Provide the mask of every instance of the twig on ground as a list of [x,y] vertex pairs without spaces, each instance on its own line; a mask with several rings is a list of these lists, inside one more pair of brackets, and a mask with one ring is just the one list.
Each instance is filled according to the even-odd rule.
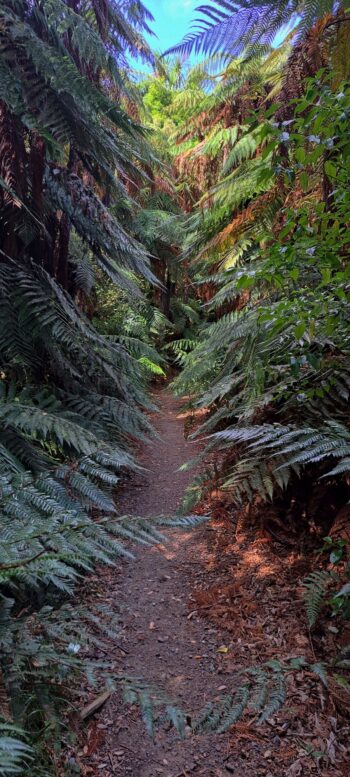
[[100,694],[90,703],[86,706],[80,710],[79,714],[80,720],[85,720],[99,710],[110,697],[112,692],[110,691],[105,691]]

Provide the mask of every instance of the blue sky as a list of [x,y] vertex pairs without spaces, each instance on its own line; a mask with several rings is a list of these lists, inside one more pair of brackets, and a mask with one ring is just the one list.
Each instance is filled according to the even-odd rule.
[[152,27],[159,39],[152,38],[152,45],[154,49],[163,51],[181,41],[184,35],[190,31],[191,23],[196,15],[194,12],[196,7],[200,4],[199,0],[144,0],[146,6],[151,12],[155,18],[155,22]]

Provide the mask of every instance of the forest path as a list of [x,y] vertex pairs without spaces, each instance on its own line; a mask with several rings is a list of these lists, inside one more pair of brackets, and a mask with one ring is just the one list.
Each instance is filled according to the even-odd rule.
[[[168,531],[168,542],[163,546],[134,549],[137,561],[125,562],[118,580],[108,578],[108,599],[117,598],[122,610],[122,634],[118,641],[128,654],[120,658],[118,670],[137,677],[164,689],[172,700],[189,714],[203,709],[207,702],[218,697],[223,686],[218,649],[226,639],[221,631],[199,617],[191,597],[192,586],[204,583],[209,556],[207,542],[213,531],[207,527],[205,533],[200,529]],[[154,741],[147,735],[138,708],[127,707],[116,693],[100,713],[97,726],[99,732],[103,731],[104,742],[91,757],[85,760],[88,774],[96,774],[139,777],[227,777],[228,740],[227,735],[189,736],[181,742],[174,729],[162,723],[156,728]],[[161,410],[151,418],[161,439],[143,449],[140,460],[149,471],[133,476],[120,495],[118,507],[121,514],[128,513],[145,517],[161,514],[174,515],[194,472],[179,472],[179,467],[196,453],[196,446],[184,438],[184,419],[179,402],[165,390],[154,397]]]
[[[121,630],[116,640],[111,639],[95,657],[108,662],[118,674],[140,678],[154,687],[164,689],[170,699],[189,715],[196,715],[210,701],[218,701],[222,695],[234,693],[237,688],[237,672],[264,662],[305,655],[310,664],[314,661],[302,601],[301,582],[309,570],[309,560],[295,548],[273,543],[257,533],[257,527],[245,521],[217,496],[209,499],[213,520],[191,530],[167,530],[167,543],[153,547],[133,547],[137,561],[124,561],[115,568],[103,567],[84,590],[84,597],[120,610]],[[146,732],[138,706],[127,706],[119,692],[114,693],[102,709],[82,729],[81,773],[87,777],[254,777],[342,777],[349,776],[348,722],[342,726],[324,698],[324,690],[308,670],[289,679],[287,699],[281,711],[261,727],[251,715],[238,721],[227,734],[189,734],[182,742],[169,723],[159,720],[153,740]],[[160,438],[150,445],[143,445],[139,456],[147,471],[131,475],[118,495],[120,513],[145,516],[174,514],[193,475],[193,471],[179,473],[178,468],[196,454],[198,447],[184,438],[185,415],[181,411],[181,404],[166,391],[156,392],[155,400],[161,410],[151,418]],[[306,750],[311,743],[314,752],[326,754],[320,763]]]

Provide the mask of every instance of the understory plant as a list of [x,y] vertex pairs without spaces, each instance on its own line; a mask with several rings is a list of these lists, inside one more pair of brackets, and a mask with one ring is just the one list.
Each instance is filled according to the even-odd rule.
[[119,515],[116,490],[122,471],[136,466],[131,450],[133,441],[154,436],[144,410],[154,407],[147,394],[149,375],[161,365],[150,332],[128,330],[123,321],[110,333],[93,325],[100,276],[115,287],[115,306],[122,304],[130,319],[149,314],[148,290],[156,283],[148,250],[134,228],[137,206],[130,192],[131,179],[138,190],[147,178],[146,168],[156,164],[145,129],[132,115],[132,105],[138,104],[137,90],[126,76],[131,57],[152,63],[155,59],[144,38],[151,16],[141,2],[92,2],[6,0],[0,8],[0,227],[1,249],[0,292],[0,693],[1,703],[0,774],[44,774],[54,771],[64,707],[72,703],[67,690],[87,671],[91,682],[96,670],[112,683],[108,667],[92,667],[83,650],[96,636],[85,624],[108,630],[111,614],[82,612],[72,598],[77,585],[100,564],[113,565],[120,554],[129,554],[124,541],[155,542],[161,535],[151,524]]
[[[117,487],[123,471],[136,468],[132,443],[155,437],[145,411],[155,409],[147,390],[151,376],[164,376],[165,359],[156,352],[159,345],[182,369],[174,387],[208,414],[198,433],[209,438],[207,451],[219,450],[223,464],[215,479],[234,504],[272,502],[278,511],[330,535],[332,543],[344,541],[335,515],[347,501],[350,460],[349,405],[349,265],[350,91],[345,27],[350,17],[333,5],[269,4],[248,9],[224,1],[203,7],[205,27],[185,41],[181,52],[203,49],[214,57],[192,69],[177,61],[167,64],[153,54],[147,41],[152,17],[141,1],[3,0],[0,10],[0,599],[0,774],[43,775],[54,771],[62,737],[62,707],[75,704],[67,689],[78,687],[83,671],[98,689],[124,682],[127,700],[139,703],[148,731],[152,734],[154,707],[163,706],[171,722],[183,733],[184,717],[164,696],[135,679],[113,675],[107,663],[90,661],[89,650],[115,631],[116,612],[82,609],[73,597],[86,575],[128,553],[129,540],[146,545],[160,540],[159,525],[169,519],[149,521],[119,515]],[[236,680],[237,692],[205,712],[194,729],[226,731],[249,708],[259,712],[262,723],[284,703],[286,673],[301,665],[271,663]],[[310,626],[316,620],[328,571],[322,570],[307,582]],[[348,583],[326,605],[348,615]],[[286,14],[293,28],[280,45],[270,45]],[[137,58],[154,69],[153,76],[137,78],[131,65]],[[200,477],[204,488],[214,480],[211,468]],[[194,525],[199,518],[177,518],[178,525]]]
[[[293,104],[293,117],[285,122],[275,122],[275,106],[269,109],[268,143],[260,157],[266,160],[273,154],[273,167],[278,189],[277,196],[284,192],[285,204],[274,220],[274,235],[262,230],[246,261],[213,277],[218,292],[210,302],[209,309],[217,313],[215,322],[204,325],[199,343],[189,355],[175,386],[182,390],[207,388],[197,401],[200,406],[210,408],[209,417],[197,433],[209,435],[208,449],[219,448],[230,462],[223,470],[222,484],[236,504],[258,498],[269,501],[286,493],[289,485],[310,476],[326,487],[343,480],[343,498],[346,502],[347,474],[349,468],[350,440],[347,420],[350,379],[348,372],[349,352],[349,266],[347,258],[349,241],[349,142],[347,117],[350,109],[350,92],[346,82],[333,87],[332,76],[322,71],[306,83],[304,96]],[[230,301],[233,310],[220,316],[220,307]]]
[[[241,78],[230,84],[230,64],[225,72],[224,86],[234,98],[225,111],[212,100],[206,125],[202,115],[194,116],[191,133],[200,125],[202,139],[186,156],[186,166],[200,164],[202,195],[189,219],[185,254],[205,310],[205,321],[192,341],[177,349],[182,371],[173,381],[178,394],[191,395],[191,402],[206,418],[193,434],[206,442],[205,452],[194,461],[203,465],[184,499],[184,510],[191,509],[196,500],[218,490],[235,518],[248,502],[256,509],[251,511],[278,540],[297,547],[302,536],[310,546],[319,547],[325,535],[331,555],[330,564],[317,565],[304,582],[308,626],[316,631],[328,626],[345,639],[349,607],[348,566],[344,549],[348,539],[350,442],[349,429],[349,198],[349,121],[350,101],[348,61],[343,57],[345,21],[341,18],[338,27],[326,18],[289,52],[289,62],[272,89],[251,99],[253,56],[235,64]],[[348,688],[348,645],[324,657],[319,676],[325,685]],[[218,136],[222,140],[213,165],[206,151]],[[246,685],[237,699],[237,716],[246,707],[248,692]],[[314,54],[306,67],[304,58],[312,43]]]

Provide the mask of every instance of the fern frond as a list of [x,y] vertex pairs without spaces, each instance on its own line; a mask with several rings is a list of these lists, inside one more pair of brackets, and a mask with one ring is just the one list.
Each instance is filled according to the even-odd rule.
[[317,20],[326,14],[334,12],[334,5],[330,0],[319,3],[307,4],[302,10],[296,3],[288,4],[285,0],[277,4],[263,0],[255,2],[254,6],[247,7],[243,2],[237,4],[228,0],[214,0],[211,4],[201,5],[197,9],[202,15],[197,21],[193,32],[188,34],[181,43],[167,50],[163,56],[174,53],[187,57],[193,52],[197,54],[202,51],[206,56],[221,52],[226,60],[239,55],[244,52],[251,54],[263,47],[270,47],[280,29],[289,22],[295,26],[298,17],[302,17],[298,26],[299,33],[305,33]]
[[328,678],[327,667],[323,662],[322,664],[321,662],[310,665],[310,669],[319,679],[325,688],[329,687],[328,686]]
[[280,672],[274,672],[269,690],[267,702],[259,718],[259,725],[270,719],[283,705],[286,699],[286,687],[284,673]]
[[124,698],[127,703],[136,704],[140,706],[142,717],[149,736],[153,737],[156,718],[159,710],[163,712],[165,719],[171,723],[182,739],[184,737],[186,720],[185,716],[182,710],[170,703],[165,693],[155,687],[142,682],[136,678],[123,678],[122,683],[124,690]]
[[318,570],[313,572],[305,579],[303,584],[304,588],[304,599],[309,626],[312,627],[316,624],[322,608],[325,604],[325,596],[333,576],[329,572],[322,570]]
[[224,715],[217,729],[217,733],[224,733],[241,718],[244,711],[249,701],[250,695],[250,685],[248,683],[238,690],[236,695],[234,698],[232,707],[226,715]]
[[33,749],[26,743],[24,732],[12,725],[0,722],[0,774],[4,777],[13,774],[23,774],[30,764],[33,759]]

